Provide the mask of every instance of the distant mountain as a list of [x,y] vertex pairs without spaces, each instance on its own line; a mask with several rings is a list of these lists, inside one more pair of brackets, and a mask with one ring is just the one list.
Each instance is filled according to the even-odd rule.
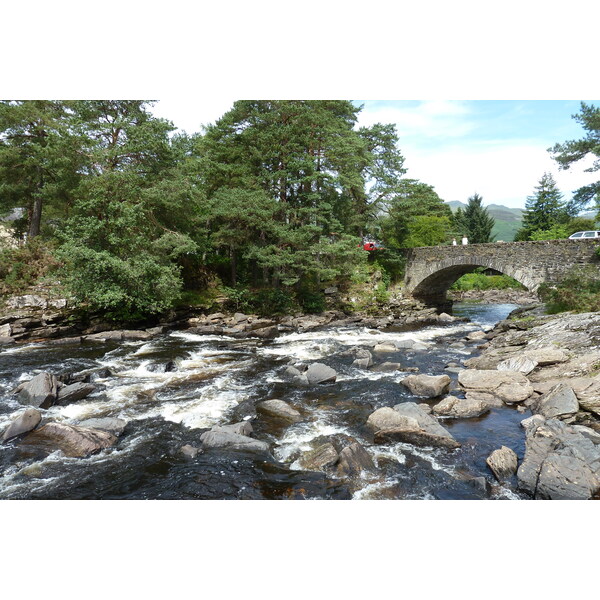
[[[511,208],[501,205],[491,204],[485,207],[489,213],[495,220],[495,224],[492,233],[494,240],[512,241],[516,232],[521,226],[524,209],[515,208]],[[459,207],[464,210],[467,204],[459,201],[450,201],[448,203],[454,213]]]

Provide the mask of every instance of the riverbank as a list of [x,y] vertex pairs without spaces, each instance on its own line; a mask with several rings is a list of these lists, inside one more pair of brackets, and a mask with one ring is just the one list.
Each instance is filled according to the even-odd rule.
[[[463,361],[468,370],[460,372],[458,379],[468,400],[499,401],[516,406],[518,410],[531,412],[532,416],[522,421],[526,446],[523,460],[517,461],[514,452],[504,446],[492,460],[500,461],[504,473],[516,477],[518,487],[537,499],[586,499],[597,497],[600,491],[600,313],[546,315],[539,309],[518,311],[511,318],[500,323],[489,333],[481,332],[481,355]],[[511,464],[508,470],[505,462],[509,459]]]

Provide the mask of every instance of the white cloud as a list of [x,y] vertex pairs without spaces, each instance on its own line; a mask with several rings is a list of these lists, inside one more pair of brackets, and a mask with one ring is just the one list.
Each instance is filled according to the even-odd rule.
[[476,192],[482,196],[485,204],[501,204],[512,207],[524,207],[527,197],[532,194],[544,172],[552,173],[559,188],[563,193],[565,200],[569,200],[573,191],[581,186],[597,180],[597,174],[583,172],[586,164],[571,167],[568,171],[559,171],[557,165],[546,150],[538,145],[524,142],[511,143],[503,142],[492,142],[481,145],[462,145],[441,150],[414,150],[406,154],[407,177],[419,179],[434,186],[438,194],[445,200],[459,200],[464,202]]
[[465,102],[455,101],[424,101],[416,105],[399,102],[399,106],[379,105],[365,102],[363,111],[359,115],[358,126],[369,126],[375,123],[395,123],[402,147],[403,141],[410,139],[418,140],[425,138],[455,138],[465,136],[474,131],[475,123],[469,119],[470,111]]

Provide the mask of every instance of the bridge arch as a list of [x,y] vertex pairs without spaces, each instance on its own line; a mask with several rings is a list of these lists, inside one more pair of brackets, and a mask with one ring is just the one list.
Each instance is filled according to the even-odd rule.
[[599,244],[596,240],[552,240],[552,241],[475,244],[465,246],[442,246],[411,249],[408,254],[405,278],[405,293],[428,304],[438,305],[446,303],[446,293],[449,287],[463,275],[481,267],[494,270],[512,277],[531,291],[536,291],[543,282],[553,283],[559,281],[575,267],[591,264],[596,265],[600,274],[600,262],[595,252]]

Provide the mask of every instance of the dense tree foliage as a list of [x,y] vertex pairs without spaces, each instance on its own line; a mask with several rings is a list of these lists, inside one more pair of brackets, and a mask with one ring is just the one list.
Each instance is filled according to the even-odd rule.
[[[600,108],[582,102],[579,114],[573,115],[574,119],[581,124],[586,133],[585,138],[567,141],[561,144],[557,144],[548,150],[553,154],[553,158],[557,161],[561,169],[568,169],[575,163],[588,156],[594,157],[593,164],[585,171],[592,172],[600,171]],[[600,215],[600,180],[577,190],[569,204],[569,211],[571,215],[576,215],[594,199]]]
[[464,210],[458,210],[454,215],[454,228],[458,231],[460,235],[466,235],[470,243],[488,243],[494,241],[491,232],[494,226],[494,219],[488,213],[487,209],[482,206],[482,198],[479,194],[475,194],[468,199],[467,205]]

